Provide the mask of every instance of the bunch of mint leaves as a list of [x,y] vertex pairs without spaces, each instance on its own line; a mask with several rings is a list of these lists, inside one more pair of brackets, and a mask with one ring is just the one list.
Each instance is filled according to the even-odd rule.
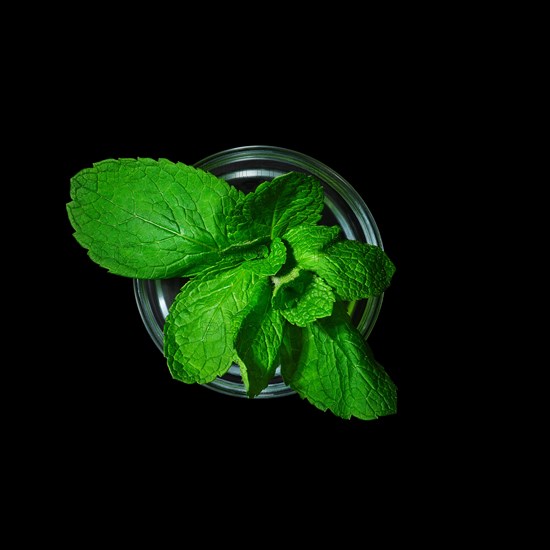
[[320,225],[324,203],[324,190],[321,182],[307,173],[289,172],[262,183],[253,192],[245,193],[207,171],[167,159],[123,158],[102,160],[79,172],[70,180],[70,202],[66,205],[75,238],[92,260],[115,275],[138,279],[186,278],[170,309],[164,324],[164,353],[172,378],[187,383],[206,384],[225,374],[233,364],[238,364],[248,397],[255,398],[267,387],[278,366],[284,383],[321,411],[329,410],[339,417],[369,420],[396,413],[397,387],[373,355],[371,349],[349,316],[349,304],[382,294],[389,286],[396,267],[381,247],[345,238],[339,226]]

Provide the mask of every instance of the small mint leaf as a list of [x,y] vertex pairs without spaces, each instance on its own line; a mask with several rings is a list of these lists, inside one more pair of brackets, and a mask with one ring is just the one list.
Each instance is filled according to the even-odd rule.
[[273,377],[278,363],[278,354],[283,332],[283,317],[271,307],[271,286],[263,286],[261,294],[242,322],[237,335],[235,346],[238,357],[237,362],[239,364],[244,383],[249,397],[255,397],[267,386]]
[[345,240],[336,242],[327,247],[320,253],[315,255],[305,256],[301,259],[301,265],[305,268],[310,269],[323,278],[336,292],[339,299],[350,301],[381,295],[389,286],[395,271],[395,266],[381,247],[353,240]]
[[304,326],[319,318],[326,317],[331,315],[335,298],[333,291],[320,277],[309,271],[295,270],[296,277],[280,283],[278,278],[271,278],[276,281],[273,298],[273,307],[281,313],[290,323],[300,326]]
[[331,317],[320,319],[304,327],[298,327],[287,323],[281,347],[281,370],[284,381],[302,397],[321,410],[329,410],[338,416],[347,419],[353,416],[365,420],[371,420],[379,417],[396,413],[397,390],[393,382],[380,364],[374,359],[372,352],[360,333],[352,324],[350,319],[340,303]]
[[184,285],[172,304],[164,325],[164,352],[173,378],[188,383],[207,383],[224,374],[232,364],[235,354],[234,343],[242,320],[250,309],[254,307],[264,288],[269,285],[269,279],[239,266],[219,271],[213,270],[191,279]]
[[243,268],[250,270],[257,274],[266,276],[275,275],[281,268],[285,262],[287,250],[284,244],[279,238],[275,238],[272,242],[268,253],[264,254],[263,257],[250,259],[243,264]]
[[290,229],[283,235],[283,240],[288,244],[296,263],[303,266],[310,265],[315,265],[316,260],[321,250],[338,239],[342,236],[341,228],[337,226],[311,225],[301,225]]
[[281,236],[291,228],[303,224],[315,224],[321,219],[321,215],[324,205],[324,191],[320,182],[310,175],[294,172],[289,172],[270,181],[261,183],[254,192],[246,194],[242,200],[238,202],[227,217],[228,234],[231,242],[245,242],[263,237],[271,239]]

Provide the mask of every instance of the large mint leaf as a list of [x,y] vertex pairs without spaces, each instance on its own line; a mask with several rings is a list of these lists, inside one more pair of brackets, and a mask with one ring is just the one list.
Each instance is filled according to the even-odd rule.
[[229,368],[235,358],[234,342],[241,323],[248,310],[253,307],[261,294],[263,288],[269,285],[269,279],[239,266],[230,269],[206,272],[190,280],[184,285],[172,304],[164,325],[164,352],[173,378],[188,383],[207,383],[224,374]]
[[260,237],[266,237],[272,239],[280,237],[290,228],[303,224],[316,224],[321,218],[321,213],[324,206],[324,191],[320,182],[310,175],[294,172],[290,172],[259,185],[254,192],[246,194],[243,200],[239,202],[229,215],[227,221],[229,238],[233,242],[244,242],[254,240]]
[[71,200],[66,207],[78,242],[87,249],[91,259],[115,274],[137,278],[164,278],[195,275],[203,266],[216,262],[221,251],[229,246],[224,218],[243,194],[223,180],[196,168],[162,159],[139,158],[133,159],[105,160],[81,171],[71,179]]
[[345,300],[356,300],[380,295],[388,288],[395,271],[395,266],[381,247],[353,240],[337,241],[325,248],[322,252],[314,251],[310,254],[304,254],[300,259],[300,265],[315,272],[325,280],[336,291],[338,299]]
[[246,389],[249,397],[255,397],[267,386],[274,375],[278,362],[278,353],[282,338],[284,320],[278,311],[274,310],[271,305],[271,285],[266,285],[243,321],[238,332],[235,345],[238,356],[238,362]]
[[331,317],[320,319],[302,328],[286,323],[281,355],[282,374],[284,381],[302,397],[321,410],[329,410],[338,416],[349,420],[352,416],[365,420],[369,420],[396,413],[397,390],[393,382],[383,368],[374,358],[367,344],[360,333],[352,324],[344,309],[338,304]]

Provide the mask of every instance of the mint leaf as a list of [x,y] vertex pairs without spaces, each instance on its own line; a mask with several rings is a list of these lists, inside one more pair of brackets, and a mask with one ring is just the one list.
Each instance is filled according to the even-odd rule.
[[395,271],[395,266],[381,247],[353,240],[337,241],[325,248],[322,252],[314,251],[310,254],[305,254],[300,257],[300,265],[315,272],[325,280],[336,291],[338,299],[350,301],[381,295],[389,285]]
[[164,352],[173,378],[188,383],[206,383],[226,373],[235,359],[234,343],[242,320],[262,295],[263,289],[269,285],[269,279],[239,266],[219,271],[213,270],[193,278],[184,285],[172,304],[164,325]]
[[112,273],[128,277],[152,279],[194,275],[206,265],[216,262],[222,250],[229,246],[225,223],[226,215],[243,195],[223,180],[199,169],[162,159],[139,158],[133,159],[105,160],[81,171],[71,179],[71,202],[67,204],[68,216],[75,231],[74,236],[81,245],[86,248],[91,259]]
[[243,268],[248,269],[260,275],[266,275],[264,276],[274,275],[279,271],[285,262],[287,254],[286,248],[283,242],[278,238],[272,240],[268,255],[267,253],[264,258],[250,259],[243,263]]
[[164,326],[164,352],[171,375],[181,382],[205,384],[226,373],[235,361],[239,366],[248,397],[256,397],[268,386],[280,364],[284,381],[302,397],[323,411],[328,410],[343,418],[372,419],[396,412],[396,388],[345,311],[347,302],[379,295],[389,286],[396,267],[380,247],[343,238],[341,227],[318,225],[324,205],[324,191],[321,182],[306,173],[290,172],[260,184],[253,193],[243,194],[222,179],[202,170],[163,159],[107,159],[79,172],[71,180],[71,199],[66,208],[77,241],[87,250],[91,259],[112,273],[128,277],[148,279],[184,277],[188,279],[171,305]]
[[259,185],[254,192],[246,194],[243,200],[239,202],[226,218],[229,238],[233,242],[242,242],[251,241],[261,237],[267,237],[271,239],[282,236],[288,229],[303,224],[316,224],[321,218],[321,214],[324,204],[324,192],[321,183],[311,176],[302,173],[290,172]]
[[289,275],[280,278],[276,277],[271,278],[275,284],[273,296],[273,307],[277,310],[291,323],[300,326],[304,326],[319,318],[330,316],[332,312],[335,297],[330,286],[326,284],[323,280],[312,272],[295,268]]
[[283,236],[283,240],[288,243],[296,263],[305,267],[310,266],[316,266],[316,258],[321,250],[341,237],[342,233],[340,226],[308,225],[302,225],[289,229]]
[[329,410],[338,416],[347,419],[353,416],[365,420],[371,420],[382,416],[396,413],[396,387],[384,369],[374,358],[367,344],[360,333],[352,324],[350,319],[340,303],[331,317],[320,319],[302,328],[289,324],[285,325],[283,344],[281,348],[281,372],[286,383],[302,397],[321,410]]
[[238,362],[249,397],[255,397],[267,386],[273,377],[278,363],[278,353],[282,338],[284,318],[279,313],[271,307],[271,286],[265,286],[254,305],[244,319],[238,332],[235,345],[238,356]]

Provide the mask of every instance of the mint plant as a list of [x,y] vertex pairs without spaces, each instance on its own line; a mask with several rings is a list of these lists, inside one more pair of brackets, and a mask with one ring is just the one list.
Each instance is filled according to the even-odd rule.
[[165,159],[106,159],[78,172],[70,181],[70,196],[67,211],[76,239],[94,262],[116,275],[138,279],[187,278],[170,308],[164,327],[164,353],[172,378],[187,383],[205,384],[226,373],[234,362],[239,366],[248,397],[255,398],[269,383],[279,365],[283,382],[318,409],[346,418],[372,419],[396,413],[396,387],[385,370],[375,359],[371,349],[351,320],[348,310],[349,303],[383,294],[389,285],[396,268],[381,247],[345,238],[338,226],[320,225],[324,202],[323,185],[313,176],[292,171],[260,184],[254,191],[245,194],[224,180],[198,168]]

